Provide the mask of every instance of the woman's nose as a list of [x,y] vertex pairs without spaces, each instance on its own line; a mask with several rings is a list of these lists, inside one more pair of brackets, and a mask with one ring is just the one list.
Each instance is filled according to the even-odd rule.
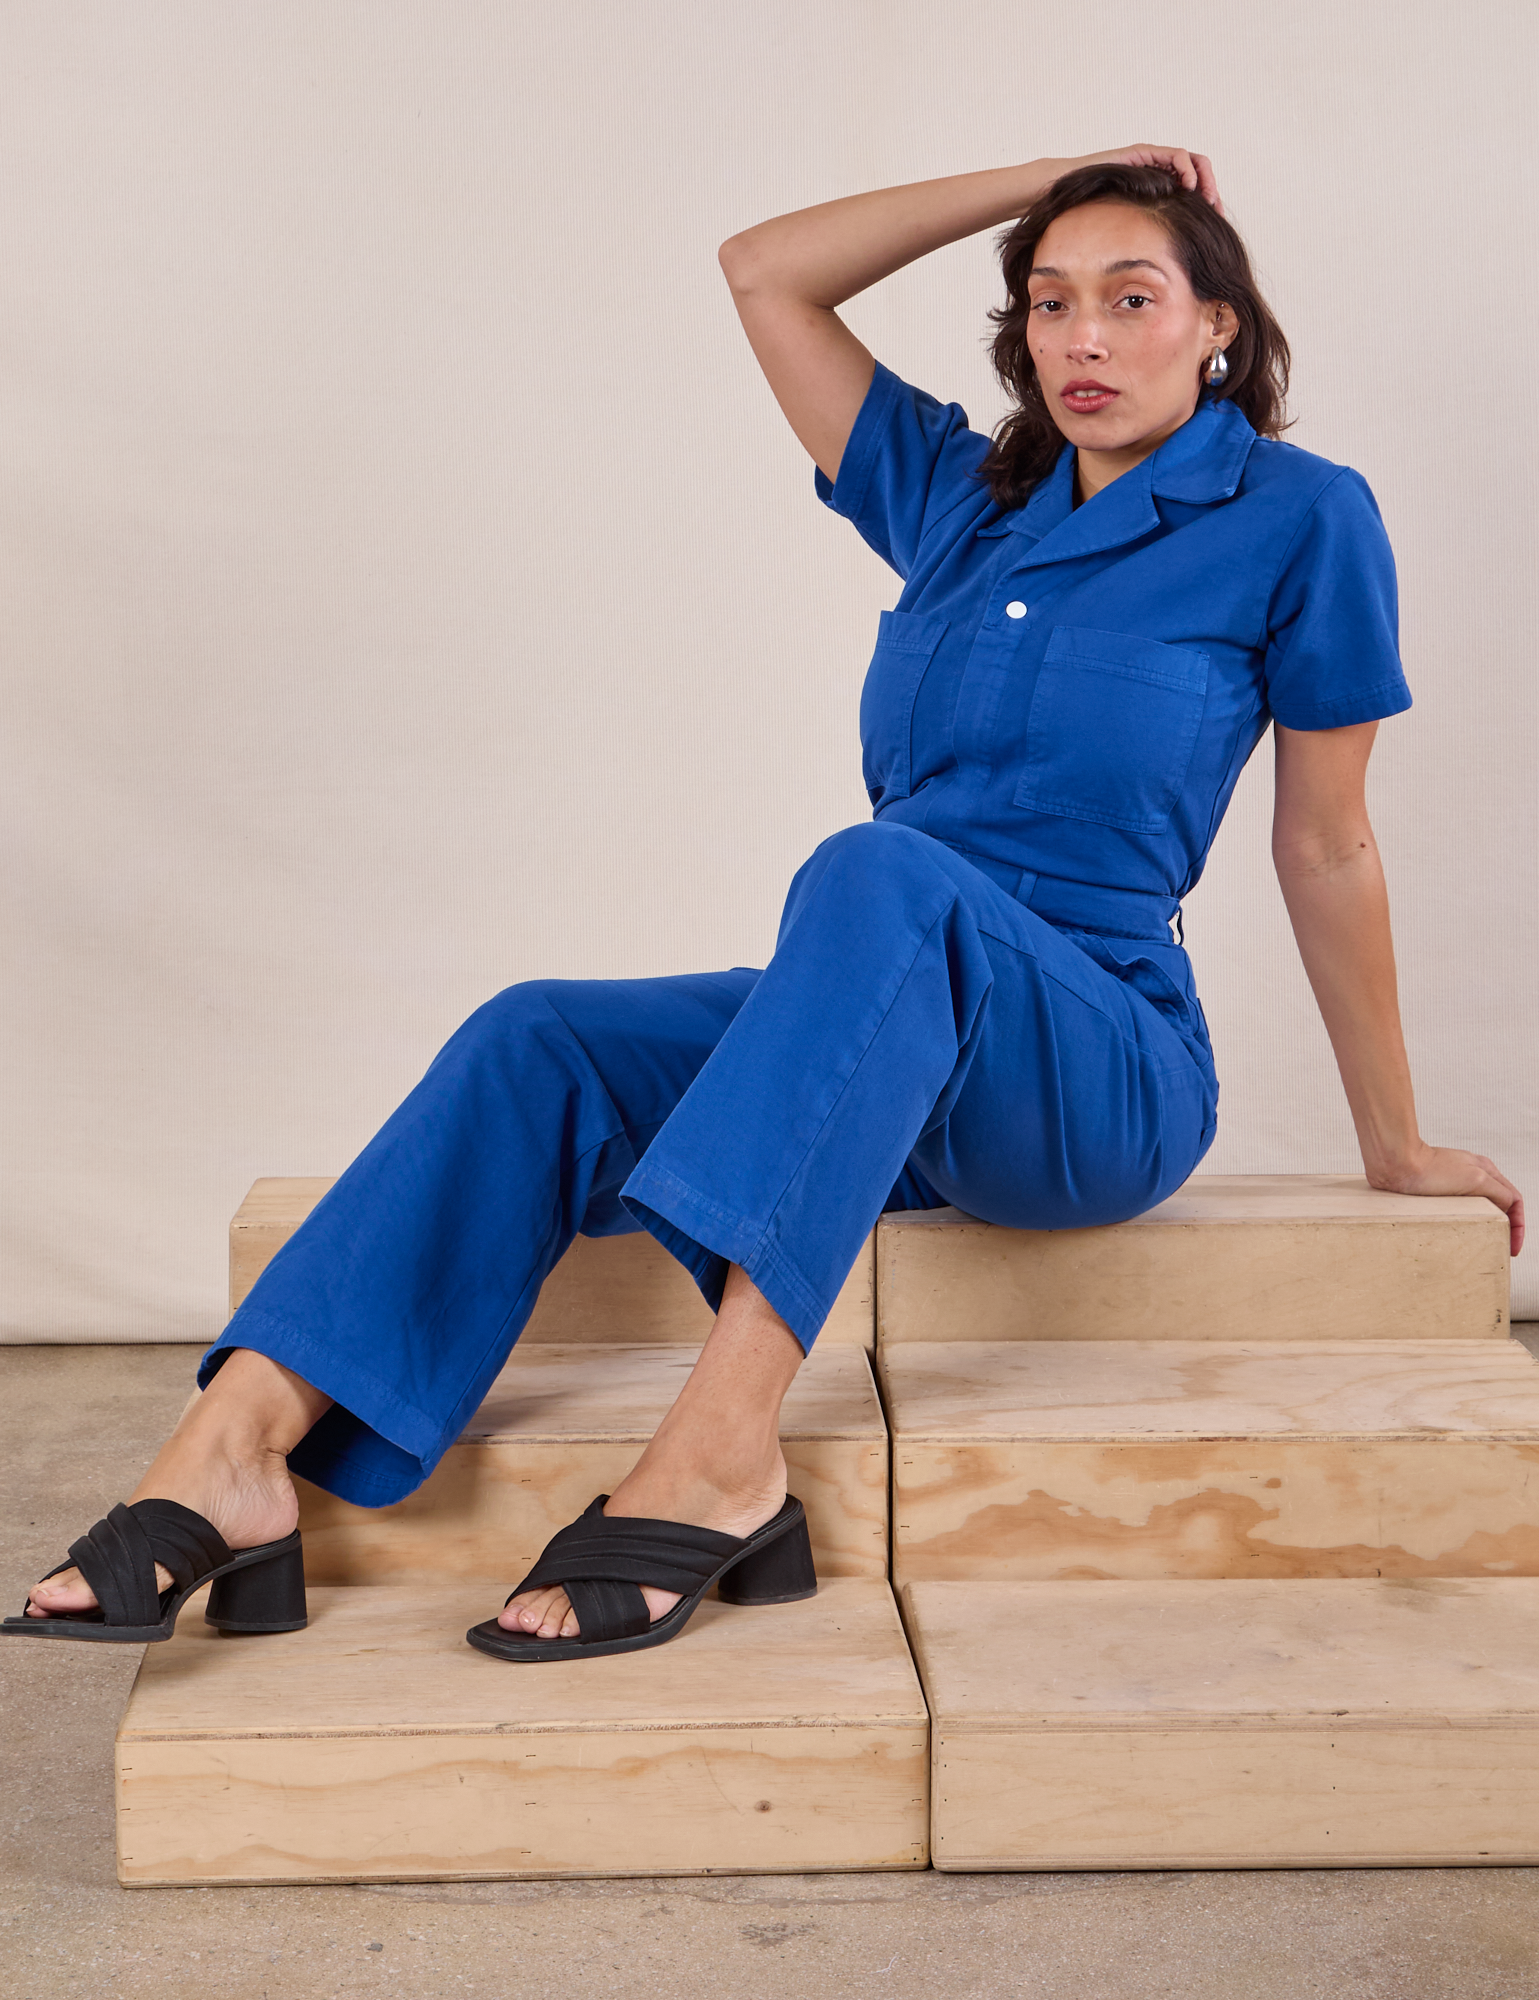
[[1097,325],[1083,323],[1076,330],[1075,338],[1069,349],[1070,358],[1076,361],[1085,361],[1105,358],[1109,350]]

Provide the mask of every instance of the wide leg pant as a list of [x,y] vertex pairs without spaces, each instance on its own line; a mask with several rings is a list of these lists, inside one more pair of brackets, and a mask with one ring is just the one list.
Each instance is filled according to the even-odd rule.
[[1157,1203],[1187,1178],[1215,1137],[1217,1087],[1210,1058],[1174,1016],[943,843],[910,828],[871,822],[826,839],[794,878],[769,967],[634,980],[527,981],[490,999],[449,1039],[420,1083],[274,1258],[200,1367],[203,1384],[236,1346],[267,1354],[331,1396],[335,1405],[291,1457],[294,1470],[338,1495],[369,1506],[392,1503],[420,1484],[478,1406],[571,1238],[647,1229],[687,1266],[713,1308],[735,1261],[809,1348],[869,1232],[882,1212],[953,1204],[982,1219],[1019,1227],[1066,1228],[1124,1220]]

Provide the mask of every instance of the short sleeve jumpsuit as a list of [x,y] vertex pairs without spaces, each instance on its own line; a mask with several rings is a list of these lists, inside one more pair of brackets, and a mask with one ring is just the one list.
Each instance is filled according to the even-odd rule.
[[713,1308],[737,1262],[808,1349],[880,1214],[950,1204],[996,1224],[1043,1229],[1106,1224],[1140,1214],[1183,1184],[1215,1139],[1218,1079],[1178,920],[1241,771],[1272,718],[1304,731],[1386,717],[1411,705],[1398,656],[1394,564],[1373,495],[1358,473],[1256,433],[1236,405],[1205,391],[1191,419],[1140,465],[1076,508],[1072,446],[1021,508],[1002,512],[976,474],[989,445],[956,404],[942,405],[878,364],[833,484],[818,472],[815,489],[904,579],[897,607],[884,613],[859,712],[871,818],[824,839],[791,881],[770,965],[647,979],[521,982],[480,1006],[265,1271],[199,1370],[205,1384],[233,1347],[264,1352],[334,1398],[334,1405],[290,1458],[295,1471],[350,1501],[384,1506],[418,1486],[479,1405],[571,1239],[648,1230],[687,1267]]

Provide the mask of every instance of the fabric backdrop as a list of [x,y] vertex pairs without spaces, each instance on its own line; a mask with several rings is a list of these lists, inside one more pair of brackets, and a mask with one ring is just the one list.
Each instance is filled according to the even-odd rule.
[[[255,1175],[339,1172],[479,1001],[525,976],[642,975],[764,961],[792,872],[827,833],[865,815],[856,724],[859,682],[896,579],[825,509],[742,339],[714,254],[724,236],[764,216],[865,187],[1150,138],[1207,150],[1296,351],[1294,440],[1363,471],[1398,551],[1412,712],[1383,724],[1370,784],[1392,896],[1405,1020],[1426,1136],[1483,1151],[1537,1195],[1534,412],[1528,349],[1536,313],[1530,107],[1539,18],[1532,4],[1296,0],[1289,10],[1112,0],[1084,18],[1028,0],[788,0],[746,9],[693,0],[552,10],[424,0],[0,3],[0,599],[5,707],[3,1334],[10,1341],[208,1340],[223,1321],[226,1223]],[[1353,1129],[1269,865],[1270,740],[1248,770],[1186,922],[1222,1076],[1221,1130],[1205,1171],[1360,1171]],[[1004,408],[984,354],[998,271],[987,236],[942,252],[852,304],[849,319],[887,365],[991,426]],[[1539,1245],[1514,1265],[1517,1310],[1539,1315]]]

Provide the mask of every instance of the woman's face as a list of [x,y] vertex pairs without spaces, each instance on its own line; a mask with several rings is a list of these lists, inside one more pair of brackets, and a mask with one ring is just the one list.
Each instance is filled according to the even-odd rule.
[[1158,220],[1144,209],[1106,201],[1077,208],[1053,221],[1039,242],[1029,280],[1030,346],[1048,408],[1062,433],[1083,451],[1145,454],[1188,419],[1196,407],[1201,375],[1216,347],[1227,346],[1238,325],[1230,308],[1198,301]]

